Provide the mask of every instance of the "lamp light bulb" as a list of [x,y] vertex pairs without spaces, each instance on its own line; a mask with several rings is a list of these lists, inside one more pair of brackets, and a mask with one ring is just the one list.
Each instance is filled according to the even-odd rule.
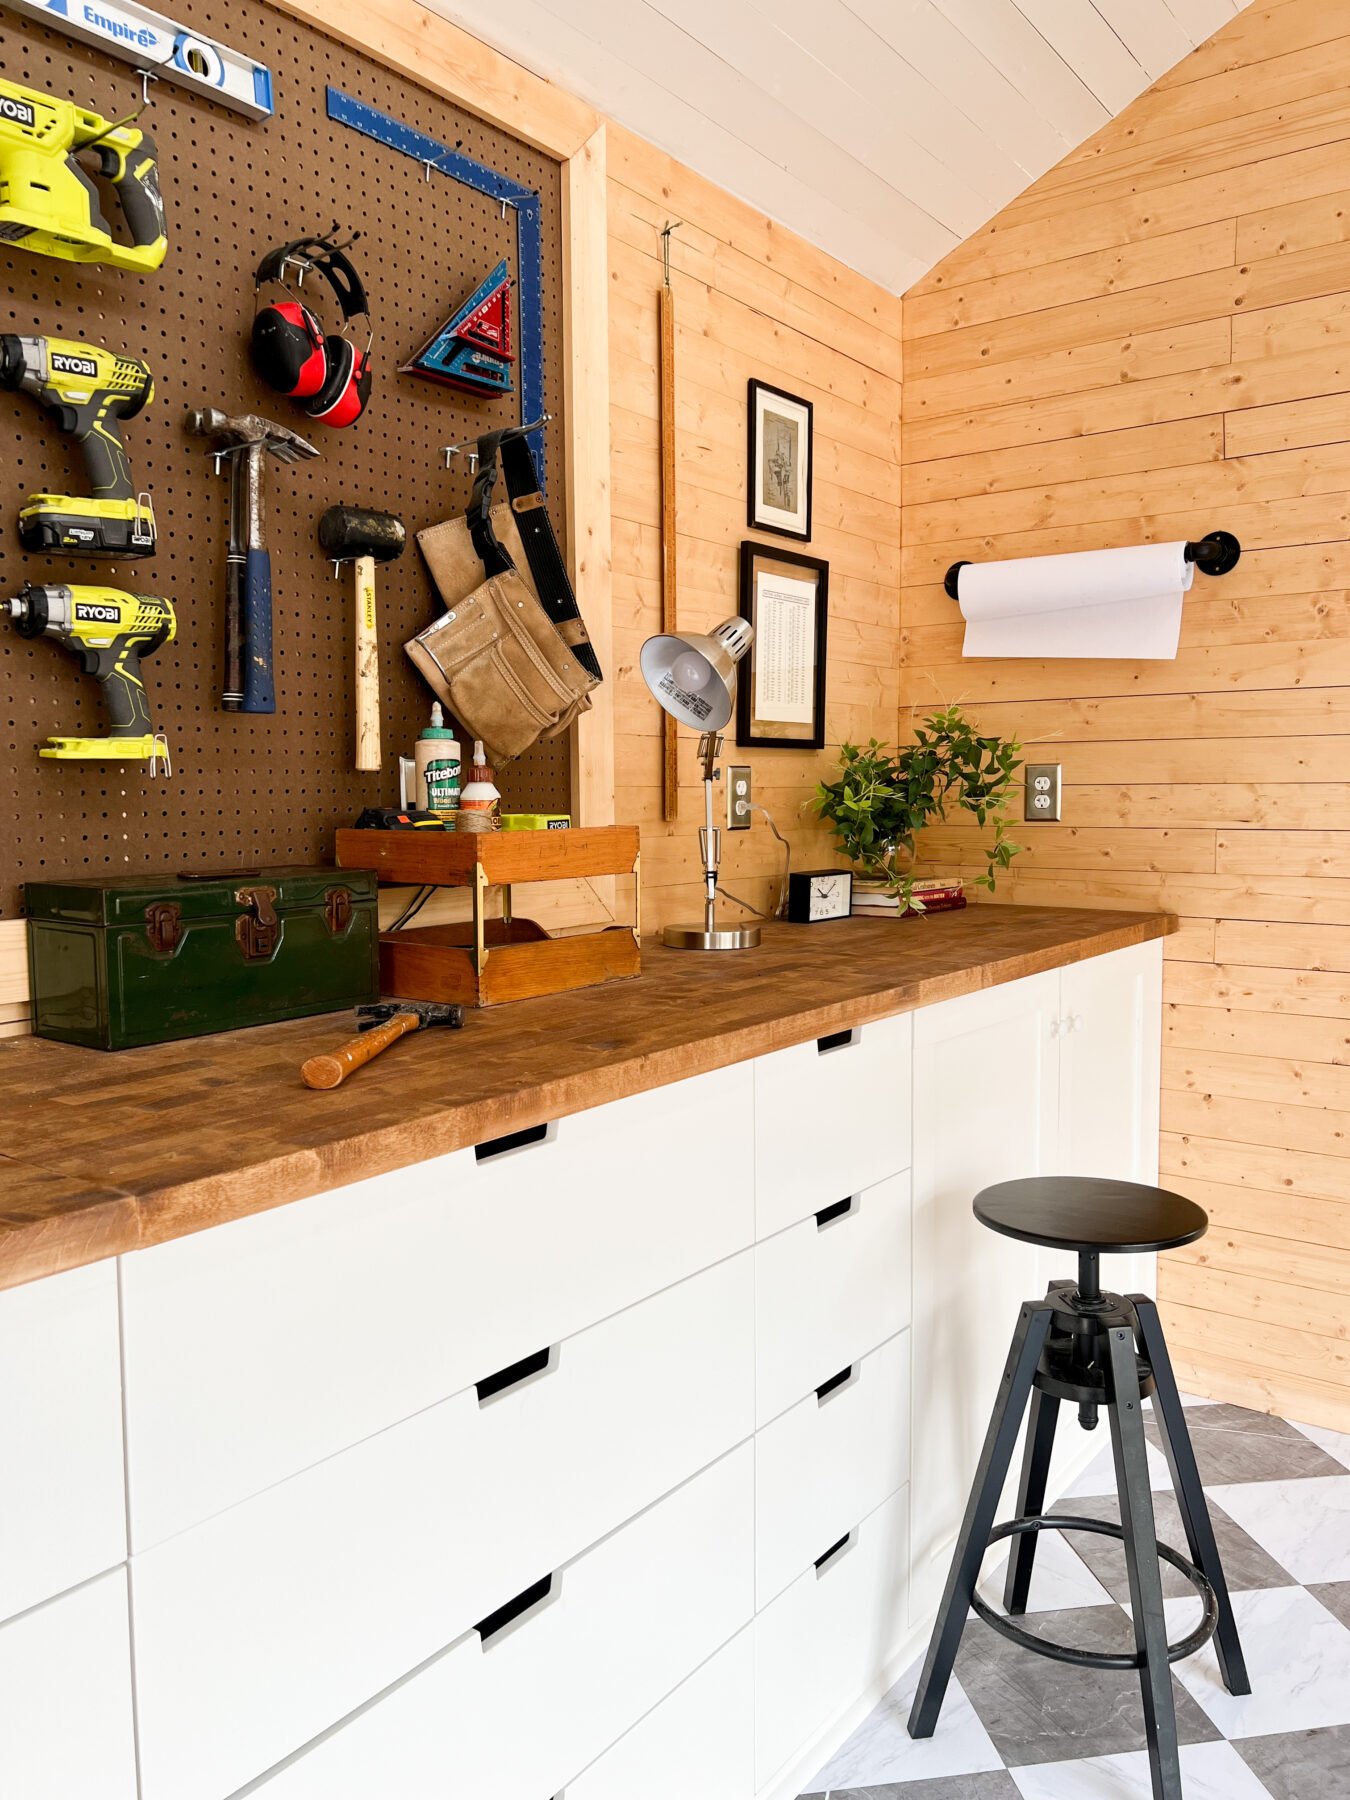
[[678,686],[688,693],[699,693],[707,686],[711,673],[710,665],[703,656],[693,651],[685,651],[674,658],[671,667],[671,675]]

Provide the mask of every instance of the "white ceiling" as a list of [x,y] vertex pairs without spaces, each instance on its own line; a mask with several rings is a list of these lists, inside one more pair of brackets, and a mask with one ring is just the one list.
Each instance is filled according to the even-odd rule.
[[904,288],[1246,5],[1249,0],[426,0],[427,4],[893,291]]

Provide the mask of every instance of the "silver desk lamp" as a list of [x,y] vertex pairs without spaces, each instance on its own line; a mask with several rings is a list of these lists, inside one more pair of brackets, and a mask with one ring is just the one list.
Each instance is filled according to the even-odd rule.
[[700,731],[699,749],[705,789],[705,826],[699,831],[706,886],[703,924],[666,926],[662,941],[671,948],[706,950],[734,950],[756,947],[760,940],[760,925],[717,925],[715,914],[721,831],[714,823],[713,789],[720,772],[716,766],[723,742],[721,731],[731,718],[736,688],[736,666],[752,644],[754,632],[749,622],[736,616],[719,624],[711,634],[688,633],[655,635],[642,645],[639,664],[647,686],[660,705],[680,723]]

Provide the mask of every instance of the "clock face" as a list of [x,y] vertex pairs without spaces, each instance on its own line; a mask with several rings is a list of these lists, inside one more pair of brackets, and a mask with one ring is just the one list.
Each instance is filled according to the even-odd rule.
[[812,921],[840,917],[846,915],[850,905],[849,882],[844,873],[814,875],[811,880],[810,907],[809,917]]

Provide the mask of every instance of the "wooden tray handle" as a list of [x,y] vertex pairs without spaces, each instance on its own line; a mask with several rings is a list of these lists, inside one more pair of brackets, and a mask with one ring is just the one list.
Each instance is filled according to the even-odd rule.
[[419,1028],[420,1020],[416,1012],[399,1013],[384,1023],[351,1039],[335,1052],[313,1056],[302,1065],[300,1073],[305,1085],[317,1089],[330,1089],[336,1087],[350,1074],[372,1060],[402,1036]]

